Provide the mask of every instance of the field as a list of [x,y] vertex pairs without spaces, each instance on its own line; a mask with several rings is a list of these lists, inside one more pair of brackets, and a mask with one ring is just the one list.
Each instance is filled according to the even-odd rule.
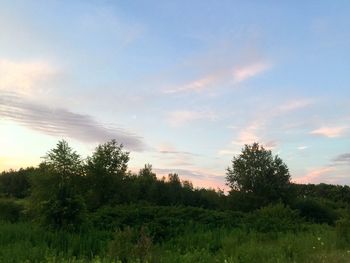
[[[91,220],[92,223],[79,232],[71,232],[60,230],[49,230],[29,221],[20,221],[16,222],[2,221],[0,225],[0,262],[170,262],[229,262],[236,263],[273,262],[317,262],[350,262],[350,247],[344,238],[344,233],[339,233],[339,227],[324,225],[304,223],[296,225],[289,221],[289,226],[285,226],[286,221],[281,223],[279,231],[273,230],[274,226],[270,228],[261,227],[261,223],[252,220],[256,216],[241,215],[233,225],[229,226],[222,220],[224,215],[227,219],[238,215],[219,213],[212,211],[174,207],[174,208],[122,206],[115,208],[109,208],[102,211]],[[115,220],[121,226],[113,231],[112,220],[105,215],[115,216],[115,212],[121,214],[121,218]],[[192,213],[199,215],[198,223],[192,222],[184,223]],[[153,212],[163,210],[156,221],[146,216]],[[136,220],[129,222],[136,227],[126,226],[128,217],[132,217]],[[215,227],[214,220],[221,221]],[[94,220],[98,220],[101,224],[97,226]],[[166,216],[173,209],[171,217]],[[140,226],[143,217],[145,223]],[[179,216],[184,214],[188,216]]]

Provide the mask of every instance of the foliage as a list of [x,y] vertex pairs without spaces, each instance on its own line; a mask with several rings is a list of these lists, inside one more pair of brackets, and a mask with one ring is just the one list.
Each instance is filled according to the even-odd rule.
[[45,158],[45,162],[40,166],[41,174],[37,175],[33,180],[33,188],[31,202],[32,213],[38,215],[37,219],[45,225],[56,229],[77,230],[83,222],[85,218],[85,202],[77,190],[79,185],[77,180],[82,174],[82,162],[79,155],[69,146],[65,140],[59,142],[55,148],[48,152]]
[[55,229],[64,229],[69,231],[73,231],[78,230],[82,227],[86,220],[86,209],[84,201],[82,197],[73,192],[69,185],[65,184],[60,186],[56,195],[54,195],[49,199],[47,201],[43,201],[41,210],[43,215],[44,224]]
[[348,217],[344,217],[346,218],[342,218],[336,221],[336,230],[337,244],[340,248],[341,247],[345,248],[350,246],[350,218]]
[[0,220],[14,222],[18,221],[21,217],[23,212],[23,206],[17,203],[12,200],[1,200],[0,198]]
[[249,221],[248,228],[253,229],[259,232],[270,233],[286,232],[291,231],[296,231],[300,228],[301,224],[301,219],[298,214],[298,212],[280,203],[279,204],[266,206],[258,210],[251,214]]
[[0,192],[2,192],[5,196],[10,197],[23,198],[29,195],[30,189],[30,176],[31,176],[35,173],[36,169],[34,168],[27,168],[25,169],[21,169],[17,171],[9,170],[11,171],[6,172],[2,172],[0,176]]
[[244,214],[238,212],[226,211],[224,212],[191,207],[177,207],[155,206],[136,205],[132,206],[128,205],[121,205],[113,207],[105,207],[100,209],[93,214],[91,218],[93,224],[97,229],[112,230],[118,228],[132,227],[139,228],[145,225],[148,229],[155,242],[161,241],[183,232],[186,226],[196,224],[202,224],[211,227],[238,227],[243,221]]
[[123,145],[117,143],[116,140],[112,140],[105,143],[106,144],[101,144],[96,147],[95,151],[92,156],[87,159],[87,169],[93,172],[97,171],[104,174],[111,175],[120,176],[124,176],[127,169],[127,164],[129,160],[129,153],[123,151]]
[[65,140],[62,140],[57,143],[56,147],[48,152],[44,158],[44,164],[50,171],[59,175],[63,178],[68,178],[75,175],[81,175],[82,167],[82,162],[81,158],[68,144]]
[[123,145],[119,145],[115,140],[113,140],[97,146],[91,157],[87,157],[87,163],[85,167],[87,176],[86,179],[86,191],[84,192],[89,210],[93,210],[110,201],[111,200],[120,200],[121,190],[122,189],[121,182],[126,177],[127,164],[129,160],[129,153],[124,151],[123,150]]
[[287,200],[289,191],[290,181],[290,175],[287,166],[283,163],[282,159],[277,156],[273,156],[271,151],[266,149],[255,142],[254,144],[245,146],[241,154],[233,158],[232,162],[232,166],[227,169],[227,173],[226,180],[231,189],[245,193],[251,193],[263,199],[265,204],[272,202],[283,201]]
[[[280,233],[273,237],[268,234],[253,231],[247,232],[243,229],[237,228],[214,228],[203,226],[195,228],[189,226],[186,231],[164,242],[156,244],[150,244],[148,239],[143,246],[146,252],[145,262],[173,263],[178,262],[212,262],[253,263],[270,262],[291,263],[295,262],[302,263],[317,263],[321,262],[334,263],[347,263],[350,259],[347,247],[339,249],[336,245],[337,238],[334,228],[325,226],[313,226],[310,230],[296,233]],[[143,235],[138,229],[120,230],[114,233],[95,230],[78,233],[70,233],[63,231],[48,231],[31,223],[18,223],[14,224],[1,222],[0,227],[0,262],[6,262],[10,263],[23,262],[81,263],[86,262],[104,263],[121,262],[116,260],[124,253],[127,262],[142,262],[142,255],[135,248],[141,243],[142,235],[148,236],[146,231]],[[112,249],[113,244],[117,246]]]
[[152,240],[146,232],[148,231],[143,227],[138,231],[129,227],[122,230],[118,229],[114,234],[113,240],[110,241],[108,245],[108,254],[112,259],[119,260],[123,262],[128,262],[128,259],[140,260],[140,262],[149,262],[151,255],[152,244]]
[[294,206],[294,207],[300,211],[300,215],[306,219],[312,222],[317,223],[325,223],[333,225],[337,219],[338,217],[335,211],[329,207],[324,203],[322,203],[314,199],[306,198],[307,199],[302,199],[298,200]]

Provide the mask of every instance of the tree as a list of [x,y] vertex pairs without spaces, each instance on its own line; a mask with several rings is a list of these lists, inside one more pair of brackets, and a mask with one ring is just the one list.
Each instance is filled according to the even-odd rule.
[[104,204],[109,203],[112,201],[120,201],[121,197],[121,186],[126,176],[127,166],[129,159],[129,152],[123,151],[123,145],[116,142],[116,140],[112,140],[102,144],[98,145],[91,157],[87,158],[86,170],[88,186],[86,187],[89,189],[86,194],[87,201],[89,209],[95,209]]
[[33,177],[32,183],[31,206],[40,221],[46,225],[56,229],[78,230],[85,217],[85,203],[79,192],[81,183],[82,176],[82,162],[80,157],[68,144],[65,140],[58,142],[56,147],[48,152],[45,157],[45,161],[40,165],[39,169],[40,173]]
[[278,156],[273,156],[271,151],[266,149],[257,143],[253,143],[252,145],[245,145],[245,146],[241,154],[233,158],[232,162],[232,166],[227,169],[226,177],[227,183],[231,188],[233,192],[239,192],[248,195],[257,197],[264,204],[277,201],[284,201],[288,198],[288,194],[290,187],[290,176],[288,168]]
[[57,147],[49,151],[44,158],[44,161],[42,165],[46,166],[50,171],[55,173],[59,175],[63,178],[67,178],[74,175],[81,175],[82,167],[82,161],[80,157],[68,144],[65,140],[62,140],[57,143]]
[[97,146],[92,156],[88,158],[88,162],[87,166],[88,170],[92,171],[94,170],[99,172],[103,172],[105,174],[118,176],[122,177],[125,175],[127,168],[127,164],[129,160],[129,152],[124,152],[122,143],[119,145],[116,140],[112,140],[105,143]]

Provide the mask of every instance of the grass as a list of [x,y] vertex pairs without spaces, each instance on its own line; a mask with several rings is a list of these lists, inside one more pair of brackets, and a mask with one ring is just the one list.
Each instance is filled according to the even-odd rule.
[[[114,233],[106,231],[91,230],[86,232],[76,233],[70,233],[59,231],[52,232],[28,222],[15,223],[1,222],[0,227],[0,262],[70,262],[74,263],[87,262],[118,262],[118,258],[128,262],[162,262],[166,263],[185,262],[196,262],[259,263],[263,262],[270,263],[282,263],[286,262],[311,263],[315,262],[340,263],[350,262],[350,247],[337,247],[337,236],[334,228],[326,225],[309,225],[306,230],[295,233],[290,232],[284,233],[259,233],[254,231],[248,232],[240,228],[218,228],[210,229],[204,226],[193,227],[182,234],[160,243],[148,244],[146,249],[142,250],[140,255],[140,249],[146,247],[141,243],[150,239],[141,239],[136,230],[125,230]],[[124,258],[117,255],[124,248],[131,248],[129,253]],[[134,236],[125,233],[125,231],[134,231]]]

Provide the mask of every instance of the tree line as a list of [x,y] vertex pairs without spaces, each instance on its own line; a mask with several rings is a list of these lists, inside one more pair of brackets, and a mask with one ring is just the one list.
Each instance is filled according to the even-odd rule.
[[338,213],[348,208],[350,197],[350,188],[346,186],[320,184],[316,185],[304,185],[291,183],[288,168],[281,158],[273,155],[271,151],[256,143],[249,145],[245,145],[240,154],[233,157],[232,162],[226,173],[226,180],[231,189],[227,195],[221,190],[195,188],[189,180],[181,180],[178,174],[174,173],[169,174],[167,178],[158,178],[152,169],[152,165],[146,164],[137,174],[128,171],[129,152],[125,151],[122,145],[113,140],[97,146],[91,156],[83,160],[81,156],[69,146],[67,142],[62,140],[44,156],[44,160],[38,167],[6,171],[0,175],[0,194],[4,197],[24,198],[29,200],[28,211],[31,217],[43,224],[57,229],[62,228],[74,230],[85,223],[87,215],[107,206],[112,206],[136,204],[142,205],[195,207],[223,211],[230,211],[250,212],[272,204],[281,204],[298,210],[302,216],[316,222],[333,224],[338,217]]

